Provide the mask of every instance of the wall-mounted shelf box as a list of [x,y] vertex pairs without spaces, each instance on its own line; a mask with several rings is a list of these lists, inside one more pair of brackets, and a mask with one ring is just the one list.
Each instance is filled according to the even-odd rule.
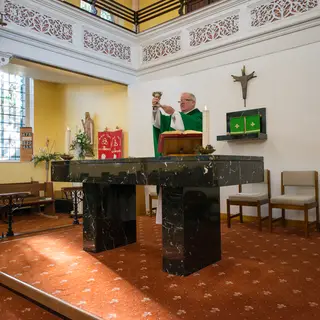
[[[232,112],[226,114],[226,122],[227,134],[223,135],[217,136],[217,141],[226,141],[230,142],[237,141],[262,141],[267,140],[266,119],[266,108],[259,108],[257,109],[252,109],[240,111]],[[230,125],[230,120],[231,118],[247,116],[253,116],[256,115],[260,115],[260,132],[252,132],[237,134],[231,134]]]

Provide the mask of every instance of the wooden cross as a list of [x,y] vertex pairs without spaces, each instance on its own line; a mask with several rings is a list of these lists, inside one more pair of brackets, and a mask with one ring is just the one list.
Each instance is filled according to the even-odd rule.
[[243,99],[244,99],[244,107],[246,107],[247,89],[249,80],[256,77],[255,74],[254,76],[255,71],[248,75],[245,74],[245,66],[243,66],[242,70],[241,68],[242,74],[241,76],[236,76],[232,75],[233,79],[234,77],[234,82],[239,82],[241,83]]

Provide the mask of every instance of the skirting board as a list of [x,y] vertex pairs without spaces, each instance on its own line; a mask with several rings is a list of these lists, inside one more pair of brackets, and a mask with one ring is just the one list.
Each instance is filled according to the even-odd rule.
[[102,320],[102,318],[96,316],[78,308],[66,302],[32,286],[13,277],[2,272],[0,272],[0,283],[4,286],[33,301],[69,319],[86,320]]

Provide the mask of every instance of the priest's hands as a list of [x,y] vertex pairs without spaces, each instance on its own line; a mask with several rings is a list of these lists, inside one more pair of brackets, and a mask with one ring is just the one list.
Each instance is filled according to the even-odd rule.
[[174,110],[171,106],[163,105],[161,106],[162,108],[167,114],[171,115],[175,112],[175,108]]
[[152,100],[152,106],[155,107],[161,107],[167,114],[171,115],[175,112],[175,108],[174,110],[171,106],[165,105],[160,105],[160,99],[158,97],[154,97]]

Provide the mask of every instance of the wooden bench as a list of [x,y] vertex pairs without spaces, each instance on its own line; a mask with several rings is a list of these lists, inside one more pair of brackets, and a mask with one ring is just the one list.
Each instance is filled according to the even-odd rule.
[[31,182],[13,183],[0,184],[0,193],[25,192],[29,192],[30,196],[26,197],[23,202],[22,208],[27,207],[36,207],[40,213],[40,207],[44,205],[44,213],[50,215],[55,214],[55,210],[53,184],[52,182],[44,183],[40,183],[36,181]]

